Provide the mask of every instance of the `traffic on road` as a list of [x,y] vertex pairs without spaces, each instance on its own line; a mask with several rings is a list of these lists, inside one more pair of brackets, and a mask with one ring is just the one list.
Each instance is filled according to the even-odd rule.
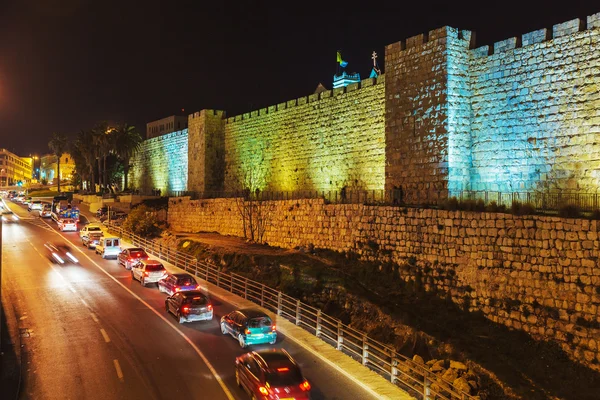
[[[87,332],[88,327],[103,324],[101,337],[107,344],[112,343],[115,349],[91,349],[87,356],[66,350],[56,355],[51,340],[39,345],[44,348],[31,355],[39,373],[33,380],[33,392],[42,398],[48,394],[41,378],[73,373],[71,366],[75,363],[98,365],[100,359],[114,357],[108,365],[114,369],[113,383],[105,388],[93,386],[98,379],[79,377],[85,387],[73,388],[68,397],[76,398],[84,390],[88,390],[89,398],[106,398],[106,390],[112,390],[123,398],[177,398],[182,397],[220,399],[365,399],[374,397],[354,381],[319,361],[317,357],[277,332],[276,322],[258,308],[238,309],[210,293],[194,276],[174,270],[160,260],[151,258],[142,248],[130,246],[107,232],[102,224],[90,223],[91,215],[85,215],[62,199],[39,203],[15,196],[11,201],[3,201],[2,218],[15,216],[20,222],[4,232],[12,246],[8,253],[10,274],[16,287],[27,286],[30,279],[42,280],[47,303],[45,308],[35,307],[28,291],[15,291],[29,318],[37,312],[38,330],[52,329],[67,332],[68,342],[58,341],[66,347],[87,348],[94,336]],[[85,304],[75,313],[93,316],[88,320],[81,320],[72,326],[64,315],[74,312],[71,303]],[[53,214],[52,219],[43,218],[43,212],[49,204]],[[45,366],[52,357],[53,368]],[[51,295],[60,288],[61,296]],[[68,231],[65,227],[74,225],[75,229]],[[69,293],[62,293],[65,285]],[[100,374],[108,374],[105,367]]]

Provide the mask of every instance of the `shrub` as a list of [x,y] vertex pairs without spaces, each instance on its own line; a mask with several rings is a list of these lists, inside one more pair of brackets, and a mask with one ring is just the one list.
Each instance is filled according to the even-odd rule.
[[149,208],[145,205],[139,205],[131,210],[131,211],[123,223],[123,228],[131,231],[135,234],[145,237],[154,237],[159,236],[162,230],[159,224],[159,222]]
[[459,209],[459,203],[457,198],[456,197],[452,197],[443,201],[441,204],[441,209],[451,211],[455,211]]
[[512,214],[521,216],[526,215],[533,215],[535,214],[535,210],[534,206],[528,203],[522,203],[518,201],[513,201],[511,206],[511,210]]
[[575,205],[564,205],[566,206],[562,206],[559,210],[559,216],[565,218],[579,218],[581,215],[581,211],[579,207]]
[[486,211],[491,212],[505,212],[506,210],[506,206],[504,205],[498,205],[496,201],[491,201],[486,208]]

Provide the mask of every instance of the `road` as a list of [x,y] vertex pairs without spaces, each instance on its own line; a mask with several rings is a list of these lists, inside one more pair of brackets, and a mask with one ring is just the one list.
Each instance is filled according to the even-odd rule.
[[[23,338],[26,361],[22,393],[24,398],[47,399],[160,399],[186,398],[195,399],[248,399],[247,395],[235,385],[234,358],[250,350],[242,350],[233,338],[221,334],[218,323],[221,316],[234,310],[233,306],[214,296],[215,316],[214,320],[180,325],[164,309],[165,294],[159,293],[155,285],[143,287],[115,260],[104,260],[80,245],[78,232],[58,233],[52,221],[38,218],[23,207],[6,201],[8,205],[22,218],[19,223],[3,224],[3,288],[16,309]],[[313,399],[366,399],[374,398],[354,382],[317,359],[314,355],[280,335],[276,347],[285,348],[299,363],[307,379],[311,382]],[[47,259],[43,245],[47,241],[71,241],[80,265],[57,266]],[[270,346],[252,346],[256,349]]]

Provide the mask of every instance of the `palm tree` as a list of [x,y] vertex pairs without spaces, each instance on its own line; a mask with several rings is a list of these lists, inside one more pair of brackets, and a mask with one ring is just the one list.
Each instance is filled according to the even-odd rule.
[[115,151],[123,163],[124,175],[124,186],[123,190],[128,190],[128,174],[131,164],[130,166],[131,157],[141,148],[143,141],[142,137],[135,127],[126,123],[119,126],[115,132]]
[[102,169],[102,163],[104,160],[104,167],[106,163],[106,157],[112,149],[110,141],[108,124],[105,122],[100,122],[93,130],[93,143],[96,147],[97,151],[97,159],[99,175],[99,183],[101,187],[105,187],[107,183],[106,180],[106,171]]
[[51,140],[49,141],[48,145],[51,150],[57,158],[57,173],[58,191],[60,194],[60,182],[61,178],[60,171],[60,159],[62,155],[66,152],[68,144],[68,138],[63,134],[53,133]]
[[81,175],[86,177],[89,184],[88,190],[95,192],[95,164],[97,156],[97,149],[93,141],[93,131],[85,131],[81,130],[78,134],[73,146],[74,152],[73,157],[76,163],[76,166]]

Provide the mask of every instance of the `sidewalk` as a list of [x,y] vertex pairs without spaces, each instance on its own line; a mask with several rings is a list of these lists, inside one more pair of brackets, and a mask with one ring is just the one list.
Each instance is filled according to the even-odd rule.
[[[197,277],[205,290],[212,295],[238,308],[259,308],[272,318],[276,323],[278,331],[285,335],[287,339],[291,340],[343,375],[354,381],[375,397],[381,399],[407,400],[414,398],[381,376],[361,364],[300,327],[248,300],[242,298]],[[161,260],[169,272],[176,273],[188,273],[166,261]],[[89,213],[89,208],[82,203],[80,207],[81,212],[92,222],[97,222],[96,218]],[[122,241],[123,245],[133,246],[127,242]]]

